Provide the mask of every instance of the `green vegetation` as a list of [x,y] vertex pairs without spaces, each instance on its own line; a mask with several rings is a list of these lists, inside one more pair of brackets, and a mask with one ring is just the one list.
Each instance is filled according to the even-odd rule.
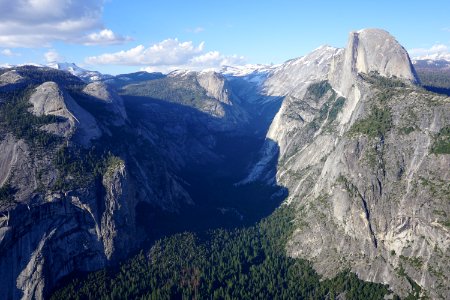
[[341,184],[345,187],[350,197],[355,197],[359,195],[359,192],[356,186],[347,178],[341,174],[338,178],[337,177],[336,183]]
[[408,126],[406,127],[402,127],[398,129],[400,134],[407,135],[416,130],[416,128],[412,126]]
[[422,288],[413,280],[407,275],[405,275],[405,276],[409,283],[411,287],[411,291],[407,297],[403,300],[411,300],[422,299],[426,299],[425,297],[421,297]]
[[2,92],[0,94],[0,99],[7,99],[4,103],[0,105],[0,129],[11,132],[17,139],[24,139],[30,147],[47,147],[56,143],[59,142],[60,138],[54,135],[39,129],[41,126],[52,123],[58,122],[60,119],[55,116],[36,116],[29,111],[29,109],[32,105],[28,101],[34,89],[33,85],[18,91]]
[[[430,191],[432,196],[433,196],[434,200],[442,200],[443,203],[450,201],[450,184],[446,181],[439,178],[433,177],[428,177],[428,178],[421,176],[419,176],[418,181],[423,187]],[[434,210],[435,214],[437,210]]]
[[291,207],[282,207],[268,218],[251,227],[229,231],[220,229],[201,235],[190,233],[177,234],[157,241],[147,254],[141,253],[123,264],[117,269],[104,270],[89,274],[85,279],[75,279],[54,293],[51,299],[263,299],[333,299],[345,293],[347,299],[382,299],[390,293],[385,285],[364,282],[348,271],[341,273],[334,278],[321,281],[320,276],[314,271],[309,263],[303,260],[290,258],[285,255],[284,246],[293,229],[293,211]]
[[376,94],[376,98],[380,104],[381,103],[384,104],[390,100],[398,91],[394,89],[383,89]]
[[365,159],[370,167],[373,169],[379,166],[379,162],[383,162],[379,160],[380,156],[379,154],[383,154],[377,151],[377,146],[375,145],[371,145],[369,144],[367,148],[365,150],[365,156],[364,154]]
[[185,105],[193,106],[199,108],[201,108],[203,100],[210,99],[206,94],[203,88],[202,89],[193,75],[188,75],[182,78],[176,78],[168,77],[147,81],[141,83],[125,86],[121,93],[131,96],[136,96],[147,97]]
[[73,89],[80,89],[84,84],[82,80],[68,72],[66,72],[50,68],[45,68],[30,66],[23,66],[16,69],[19,74],[24,77],[31,81],[33,85],[37,85],[41,84],[45,82],[52,81],[56,83],[60,86],[70,90]]
[[450,126],[444,126],[435,137],[434,140],[433,144],[431,148],[431,152],[435,154],[450,154]]
[[312,84],[307,88],[307,91],[317,99],[318,99],[324,96],[327,92],[331,90],[332,88],[328,81],[325,81],[327,80]]
[[353,125],[349,131],[351,135],[362,134],[366,135],[373,138],[374,137],[385,136],[387,132],[391,129],[392,125],[392,119],[390,111],[388,108],[378,108],[377,106],[373,106],[369,115],[365,119],[359,120]]
[[322,97],[329,91],[333,91],[327,100],[321,107],[317,115],[314,120],[309,123],[309,127],[317,131],[326,119],[325,130],[331,131],[331,123],[336,120],[338,114],[342,109],[345,103],[346,99],[343,97],[335,97],[337,96],[328,81],[322,81],[318,83],[312,84],[308,87],[308,91],[310,95],[314,96],[314,99],[317,101]]
[[422,258],[418,257],[408,257],[401,255],[400,254],[400,259],[408,263],[413,267],[417,269],[418,269],[422,268],[423,264],[423,262]]
[[121,158],[113,155],[109,152],[106,158],[106,162],[104,165],[104,173],[107,173],[115,170],[123,164],[124,162]]
[[56,153],[54,160],[54,164],[60,172],[59,176],[55,184],[54,189],[61,189],[65,190],[74,189],[83,186],[87,186],[88,184],[100,179],[111,167],[116,165],[121,159],[115,156],[110,151],[106,152],[93,147],[88,150],[77,147],[61,147]]
[[[411,287],[411,291],[410,292],[406,298],[403,299],[407,300],[411,300],[426,299],[426,297],[421,297],[422,289],[413,279],[408,276],[401,262],[400,265],[396,270],[398,275],[402,277],[406,278]],[[406,258],[402,255],[399,256],[403,260]],[[394,299],[399,299],[399,297],[394,296]]]
[[450,89],[450,70],[446,69],[437,69],[421,68],[417,69],[416,67],[417,72],[422,84],[427,87],[434,87],[439,88]]
[[394,88],[399,88],[406,87],[406,84],[401,80],[394,76],[394,77],[389,78],[384,76],[380,76],[378,72],[369,72],[371,73],[367,75],[362,73],[359,75],[365,80],[373,85],[374,85],[380,88],[388,90]]
[[333,103],[328,115],[328,123],[329,123],[333,122],[336,118],[338,114],[342,109],[345,103],[345,100],[347,100],[343,97],[338,97],[334,103]]
[[9,203],[13,202],[14,200],[14,194],[16,193],[16,189],[15,189],[8,183],[0,187],[0,204]]
[[444,275],[442,270],[441,267],[438,266],[434,267],[430,264],[428,266],[428,270],[433,276],[437,276],[435,277],[442,278],[446,276]]
[[[345,102],[345,98],[341,97],[335,100],[335,95],[334,95],[325,103],[324,103],[319,111],[319,115],[311,122],[316,128],[317,130],[320,126],[320,123],[324,122],[326,119],[327,121],[326,125],[328,126],[336,119],[337,115],[342,108]],[[331,107],[330,109],[330,105],[331,103]]]
[[439,223],[448,228],[450,228],[450,219],[446,219],[448,220],[440,221],[439,222]]

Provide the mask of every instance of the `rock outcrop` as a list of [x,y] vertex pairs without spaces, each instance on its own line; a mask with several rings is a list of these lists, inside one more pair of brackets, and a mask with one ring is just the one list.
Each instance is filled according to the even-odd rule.
[[[62,72],[53,74],[57,82],[34,82],[27,77],[28,72],[43,72],[44,78],[46,70],[37,70],[28,67],[20,70],[23,77],[20,82],[35,86],[9,104],[18,110],[22,109],[20,117],[32,120],[18,128],[13,124],[7,127],[3,121],[0,125],[0,187],[2,191],[0,202],[0,287],[4,299],[44,299],[58,281],[74,272],[89,272],[117,263],[148,237],[135,219],[137,203],[146,203],[153,208],[176,210],[183,201],[191,201],[178,179],[169,171],[170,159],[161,159],[161,150],[152,145],[147,136],[140,140],[138,132],[133,132],[124,120],[126,112],[119,96],[103,84],[83,85],[81,89],[70,90],[64,85],[67,75]],[[36,142],[35,137],[23,134],[26,130],[37,133],[44,132],[58,136],[50,146]],[[100,117],[95,115],[97,106],[91,111],[93,101],[107,108]],[[22,87],[10,82],[0,93],[5,93]],[[113,134],[114,130],[123,136],[105,137]],[[116,108],[108,110],[108,105]],[[118,123],[112,119],[123,120]],[[3,115],[5,107],[1,105]],[[6,96],[6,101],[13,101]],[[80,83],[70,77],[73,82]]]
[[83,90],[84,94],[91,96],[95,100],[102,102],[106,104],[106,108],[110,111],[111,119],[111,123],[117,126],[122,126],[127,119],[127,116],[123,101],[123,99],[119,96],[115,90],[106,84],[102,82],[94,82],[87,85]]
[[0,75],[0,87],[7,85],[14,84],[16,84],[22,81],[23,79],[23,77],[15,70],[9,70],[11,71],[6,71],[6,72]]
[[128,85],[123,88],[122,93],[127,96],[135,96],[166,101],[172,103],[190,108],[196,114],[199,112],[204,113],[203,117],[198,119],[198,122],[204,124],[212,131],[227,131],[242,127],[248,122],[248,113],[242,106],[241,100],[232,91],[223,75],[213,72],[198,72],[183,70],[170,72],[167,77]]
[[126,252],[120,250],[134,244],[132,240],[136,238],[131,235],[136,232],[130,231],[134,226],[135,218],[134,209],[131,209],[137,204],[128,196],[129,190],[125,165],[123,161],[119,160],[114,160],[108,168],[102,182],[106,192],[105,199],[106,206],[101,221],[101,235],[104,242],[104,251],[107,258],[112,259],[115,254],[115,259],[125,258],[123,256]]
[[71,96],[64,91],[60,89],[58,85],[54,82],[45,82],[36,88],[29,100],[32,105],[31,112],[37,116],[48,115],[56,116],[62,118],[62,120],[52,124],[46,125],[43,129],[60,136],[67,137],[74,135],[83,144],[89,144],[90,141],[101,136],[101,132],[94,117],[78,105]]
[[[296,229],[287,247],[290,256],[310,259],[319,273],[330,276],[348,267],[364,280],[388,283],[399,295],[406,296],[412,288],[410,282],[415,282],[432,298],[446,298],[449,293],[448,279],[450,274],[443,266],[448,265],[450,238],[448,227],[449,195],[448,187],[450,155],[433,152],[436,136],[450,125],[450,98],[431,94],[414,85],[418,81],[406,51],[386,31],[371,29],[350,33],[348,45],[344,50],[333,50],[322,62],[322,73],[302,73],[290,90],[280,91],[285,97],[282,106],[271,124],[261,158],[245,181],[270,180],[289,188],[288,204],[297,211]],[[278,172],[272,176],[267,176],[268,164],[275,160]],[[282,76],[296,77],[291,72]],[[309,60],[303,64],[315,62]],[[270,76],[266,84],[271,82]]]
[[197,78],[198,82],[202,88],[204,88],[208,96],[216,99],[219,101],[224,103],[228,105],[233,105],[231,98],[230,91],[227,86],[227,83],[221,75],[215,72],[202,72],[197,74]]
[[339,91],[347,96],[348,95],[357,75],[361,73],[367,74],[376,73],[381,76],[390,78],[393,77],[406,80],[414,84],[419,82],[418,78],[410,60],[408,53],[388,32],[378,29],[365,29],[359,31],[350,33],[345,53],[341,56],[332,61],[331,71],[328,78]]
[[[445,298],[449,293],[448,278],[449,240],[449,206],[450,156],[436,147],[436,142],[446,138],[450,124],[450,98],[427,92],[415,85],[418,81],[407,53],[394,38],[383,30],[367,29],[350,34],[347,48],[320,47],[308,55],[277,66],[261,66],[225,73],[179,71],[128,84],[120,83],[120,96],[112,87],[100,82],[86,84],[66,72],[56,71],[46,78],[47,69],[40,70],[41,82],[33,67],[7,71],[0,76],[0,110],[9,98],[9,92],[26,84],[35,85],[25,103],[17,99],[16,108],[33,122],[16,127],[13,123],[0,123],[0,212],[0,289],[7,299],[43,299],[59,280],[72,273],[92,271],[118,262],[161,228],[150,228],[163,214],[178,212],[195,205],[199,179],[186,180],[188,175],[208,174],[210,165],[230,171],[231,166],[225,166],[223,153],[239,138],[267,136],[259,159],[240,184],[261,181],[284,186],[290,191],[286,204],[296,211],[295,230],[287,246],[289,256],[310,259],[319,273],[329,277],[348,267],[364,280],[387,283],[402,296],[407,295],[415,281],[431,298]],[[37,142],[23,132],[48,133],[58,136],[51,146]],[[258,146],[263,142],[251,140]]]

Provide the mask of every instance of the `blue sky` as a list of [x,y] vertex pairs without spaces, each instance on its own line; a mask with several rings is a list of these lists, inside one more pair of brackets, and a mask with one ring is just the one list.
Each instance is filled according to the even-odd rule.
[[292,58],[304,55],[323,44],[344,48],[349,31],[372,27],[387,29],[414,56],[437,56],[450,58],[450,0],[422,1],[372,1],[280,0],[274,1],[252,0],[202,1],[100,0],[0,0],[0,65],[7,64],[35,63],[44,64],[50,61],[70,61],[86,68],[114,74],[142,70],[166,72],[178,68],[202,69],[207,68],[217,68],[229,64],[262,63],[279,63]]

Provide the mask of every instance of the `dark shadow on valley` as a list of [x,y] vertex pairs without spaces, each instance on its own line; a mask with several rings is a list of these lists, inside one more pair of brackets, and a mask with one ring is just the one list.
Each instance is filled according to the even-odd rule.
[[[149,246],[156,239],[175,233],[187,231],[202,232],[217,228],[232,228],[250,226],[271,214],[287,196],[288,192],[286,188],[257,181],[246,184],[236,184],[244,179],[260,155],[260,151],[265,144],[274,142],[264,138],[272,119],[279,108],[272,104],[269,110],[272,115],[259,116],[250,124],[237,130],[221,131],[211,131],[210,125],[221,120],[188,106],[153,98],[122,95],[133,128],[151,128],[157,139],[169,141],[168,145],[180,145],[187,148],[186,153],[176,153],[180,156],[188,155],[186,164],[179,169],[171,162],[172,158],[161,155],[171,167],[171,171],[179,177],[183,187],[190,195],[195,204],[180,204],[177,213],[164,210],[148,201],[140,201],[136,208],[138,226],[144,229],[148,237]],[[211,141],[211,135],[214,141],[209,145],[211,152],[194,152],[198,145],[194,142]],[[277,151],[269,166],[265,171],[275,177],[278,158],[278,145],[275,144]],[[162,143],[152,151],[171,153],[167,149],[163,149],[166,145]],[[179,135],[172,133],[175,127],[186,131]],[[178,140],[183,138],[187,143],[194,141],[193,148]]]
[[450,97],[450,89],[448,88],[439,87],[431,86],[422,86],[428,91],[433,92],[439,94],[445,95]]

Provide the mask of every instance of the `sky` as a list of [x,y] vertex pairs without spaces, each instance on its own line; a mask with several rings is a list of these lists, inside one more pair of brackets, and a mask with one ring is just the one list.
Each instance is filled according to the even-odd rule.
[[450,59],[450,0],[407,1],[301,0],[189,0],[35,0],[0,0],[0,65],[32,63],[45,64],[52,62],[73,62],[84,68],[111,74],[127,73],[142,70],[168,72],[175,69],[220,69],[223,65],[264,64],[277,64],[293,58],[305,55],[323,44],[345,48],[349,32],[365,28],[381,28],[390,32],[409,52],[412,57],[441,57]]

